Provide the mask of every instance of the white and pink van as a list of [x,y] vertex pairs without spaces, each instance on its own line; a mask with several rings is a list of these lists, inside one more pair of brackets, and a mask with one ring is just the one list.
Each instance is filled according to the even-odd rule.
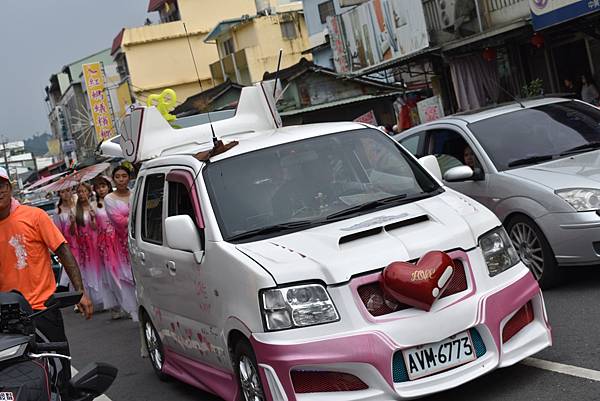
[[418,397],[453,388],[498,368],[509,366],[551,345],[551,336],[542,295],[534,277],[520,260],[497,217],[479,203],[444,186],[394,140],[371,126],[348,122],[282,127],[267,90],[261,84],[243,89],[235,117],[192,127],[172,130],[155,108],[136,108],[125,121],[126,133],[120,141],[125,156],[134,163],[142,161],[131,209],[129,247],[136,281],[142,327],[152,366],[159,377],[171,376],[228,400],[258,401],[331,400],[386,400]]

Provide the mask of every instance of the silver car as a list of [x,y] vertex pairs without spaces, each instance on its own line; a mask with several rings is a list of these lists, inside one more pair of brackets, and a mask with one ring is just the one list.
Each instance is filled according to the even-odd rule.
[[430,155],[435,156],[439,165],[439,175],[447,185],[479,201],[493,211],[505,225],[522,259],[543,287],[551,287],[559,282],[563,267],[600,264],[600,110],[580,101],[557,98],[546,98],[450,116],[403,132],[394,138],[418,158]]

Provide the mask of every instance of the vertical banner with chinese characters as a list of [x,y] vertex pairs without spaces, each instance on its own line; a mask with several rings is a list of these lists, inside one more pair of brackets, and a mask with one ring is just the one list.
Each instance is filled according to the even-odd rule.
[[98,142],[99,143],[111,138],[115,135],[115,131],[107,92],[105,89],[105,79],[102,67],[100,63],[83,64],[83,73],[90,105],[91,112]]

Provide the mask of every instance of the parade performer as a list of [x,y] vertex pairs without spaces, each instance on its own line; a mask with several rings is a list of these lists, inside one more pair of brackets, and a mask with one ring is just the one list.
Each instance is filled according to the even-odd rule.
[[127,244],[128,238],[128,224],[131,192],[128,187],[131,176],[130,170],[123,166],[118,166],[113,170],[112,177],[117,190],[105,196],[104,201],[104,206],[108,217],[114,228],[117,259],[117,264],[111,275],[115,280],[112,287],[122,309],[130,315],[135,322],[138,318],[137,307],[137,302],[135,294],[135,286],[129,256]]

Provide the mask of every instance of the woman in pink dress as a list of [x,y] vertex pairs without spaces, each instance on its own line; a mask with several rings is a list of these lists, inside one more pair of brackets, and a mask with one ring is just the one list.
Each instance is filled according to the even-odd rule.
[[98,244],[98,234],[97,230],[95,206],[91,200],[92,190],[91,186],[86,183],[81,183],[76,187],[78,199],[76,203],[74,220],[71,224],[70,229],[70,235],[76,236],[77,246],[77,259],[81,272],[84,286],[94,305],[94,309],[101,310],[100,306],[103,304],[103,294],[105,290],[102,282],[100,250]]
[[[72,252],[76,259],[78,258],[78,248],[75,235],[71,235],[70,225],[75,221],[75,214],[74,210],[75,206],[76,198],[72,192],[71,187],[58,192],[59,196],[59,201],[57,205],[57,213],[53,218],[54,223],[59,229],[65,238]],[[67,287],[70,283],[67,274],[61,274],[59,285]]]
[[109,218],[104,205],[104,198],[113,191],[112,184],[109,178],[104,176],[99,176],[94,180],[93,187],[96,197],[96,220],[98,235],[98,248],[99,246],[102,265],[102,278],[105,289],[103,301],[103,305],[105,309],[111,309],[111,318],[114,320],[124,317],[125,315],[120,306],[119,287],[115,285],[119,280],[118,267],[119,269],[119,259],[117,251],[117,242],[115,230]]
[[115,272],[109,276],[114,280],[112,287],[122,310],[129,314],[134,321],[138,320],[138,311],[137,300],[135,294],[135,286],[129,257],[127,241],[128,241],[128,225],[130,202],[130,192],[128,185],[131,178],[131,172],[123,166],[117,166],[113,172],[112,177],[116,187],[116,191],[110,193],[104,197],[104,205],[108,217],[114,229],[115,235],[115,246],[117,258],[117,265],[110,271]]

